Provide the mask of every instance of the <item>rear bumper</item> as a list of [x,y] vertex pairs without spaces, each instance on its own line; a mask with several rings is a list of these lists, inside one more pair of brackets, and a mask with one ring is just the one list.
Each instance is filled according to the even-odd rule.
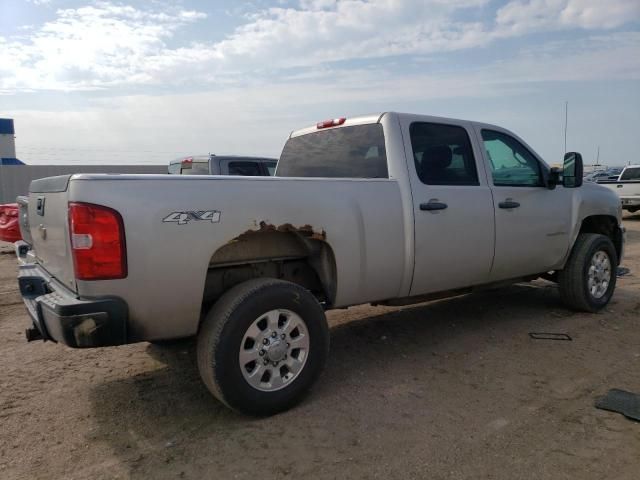
[[100,347],[127,344],[127,331],[128,307],[125,301],[116,297],[105,297],[86,299],[77,298],[74,293],[52,277],[38,263],[24,263],[19,266],[18,280],[21,295],[35,327],[41,335],[43,339],[61,343],[76,348]]

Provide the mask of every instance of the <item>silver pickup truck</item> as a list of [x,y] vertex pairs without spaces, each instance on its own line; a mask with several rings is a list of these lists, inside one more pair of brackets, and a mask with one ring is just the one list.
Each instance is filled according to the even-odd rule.
[[169,163],[168,170],[168,174],[189,175],[230,175],[253,176],[269,176],[274,174],[276,168],[277,160],[272,158],[240,156],[207,154],[209,155],[194,155],[173,160]]
[[613,192],[595,184],[582,184],[582,160],[580,154],[567,153],[562,171],[550,168],[522,139],[501,127],[475,122],[409,114],[387,113],[329,120],[292,133],[281,154],[275,177],[124,175],[77,175],[46,178],[32,182],[29,197],[20,199],[23,242],[18,244],[20,290],[34,324],[27,330],[28,339],[45,339],[76,347],[97,347],[145,341],[158,342],[196,335],[199,372],[210,391],[229,407],[249,414],[266,415],[287,409],[298,401],[321,373],[329,350],[329,333],[324,311],[364,303],[404,305],[542,277],[558,282],[560,296],[568,307],[593,313],[607,305],[613,293],[624,240],[619,200]]

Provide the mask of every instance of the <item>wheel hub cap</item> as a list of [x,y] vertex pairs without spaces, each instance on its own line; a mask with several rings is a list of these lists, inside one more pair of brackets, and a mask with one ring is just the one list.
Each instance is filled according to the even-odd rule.
[[604,296],[610,284],[612,272],[610,258],[606,252],[600,250],[594,253],[589,266],[587,282],[589,292],[592,297],[598,299]]
[[239,351],[239,364],[243,377],[253,388],[263,391],[274,391],[286,387],[299,375],[306,363],[310,346],[308,330],[305,323],[299,315],[292,311],[284,309],[277,309],[266,312],[251,323],[244,336]]
[[268,360],[277,362],[283,359],[288,349],[286,343],[281,341],[276,340],[275,342],[270,344],[265,347],[266,355]]

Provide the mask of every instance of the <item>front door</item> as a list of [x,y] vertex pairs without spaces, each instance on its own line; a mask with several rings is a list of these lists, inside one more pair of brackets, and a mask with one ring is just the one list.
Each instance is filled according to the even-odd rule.
[[548,168],[520,141],[505,131],[494,129],[478,128],[477,135],[483,143],[485,159],[490,174],[495,210],[496,236],[495,256],[491,272],[491,280],[494,281],[541,273],[551,270],[564,259],[569,249],[571,218],[571,191],[559,186],[550,191],[544,184],[542,168]]
[[484,283],[488,281],[494,246],[494,217],[491,193],[481,161],[481,153],[474,150],[470,137],[471,126],[465,123],[432,123],[405,118],[402,127],[407,156],[413,200],[415,232],[415,259],[411,295],[418,295]]

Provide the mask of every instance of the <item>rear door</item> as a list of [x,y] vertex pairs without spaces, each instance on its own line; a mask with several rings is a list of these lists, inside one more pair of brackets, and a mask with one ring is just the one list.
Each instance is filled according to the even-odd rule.
[[542,162],[524,143],[509,132],[495,127],[477,127],[476,133],[483,146],[483,152],[491,186],[495,210],[496,234],[495,256],[491,272],[491,281],[514,278],[548,271],[563,260],[568,250],[571,221],[571,191],[560,186],[551,191],[544,185],[543,169],[547,168]]
[[410,295],[416,295],[458,288],[487,282],[493,257],[494,241],[494,215],[491,193],[482,164],[478,159],[482,157],[471,140],[471,126],[465,122],[447,122],[438,118],[437,122],[422,121],[414,117],[403,117],[401,123],[411,183],[415,224],[415,265]]

